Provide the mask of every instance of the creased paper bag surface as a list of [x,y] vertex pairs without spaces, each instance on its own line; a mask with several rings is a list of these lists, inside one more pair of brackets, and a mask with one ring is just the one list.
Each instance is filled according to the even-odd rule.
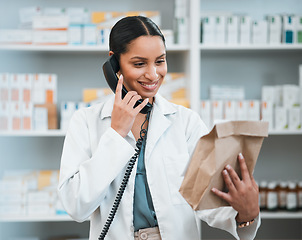
[[227,122],[216,124],[213,128],[210,133],[200,138],[196,146],[192,156],[179,191],[194,210],[210,209],[228,205],[228,203],[216,196],[211,190],[214,187],[220,190],[225,190],[224,181],[221,174],[224,168],[227,164],[231,165],[240,177],[240,170],[237,158],[238,154],[242,153],[246,161],[249,172],[252,174],[259,154],[264,137],[268,137],[268,123],[260,121],[230,121]]

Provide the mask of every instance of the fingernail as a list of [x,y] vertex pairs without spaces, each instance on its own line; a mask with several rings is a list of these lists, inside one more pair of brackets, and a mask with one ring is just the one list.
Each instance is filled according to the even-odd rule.
[[239,153],[239,158],[242,159],[243,159],[243,157],[242,153]]
[[223,174],[226,175],[228,174],[226,170],[223,170]]
[[230,170],[231,168],[232,167],[228,164],[227,166],[226,164],[226,169]]
[[211,189],[212,192],[216,192],[216,189],[214,188]]

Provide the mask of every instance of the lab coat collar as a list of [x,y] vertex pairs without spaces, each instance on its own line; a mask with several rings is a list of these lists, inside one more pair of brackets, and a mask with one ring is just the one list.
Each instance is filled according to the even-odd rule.
[[[164,114],[162,115],[167,115],[175,113],[177,110],[175,106],[169,102],[159,94],[156,94],[154,104],[155,109],[159,108],[158,109],[158,112]],[[112,95],[104,104],[103,110],[101,111],[100,115],[101,119],[103,119],[107,117],[111,117],[112,112],[113,108],[114,101],[115,99],[115,95]]]

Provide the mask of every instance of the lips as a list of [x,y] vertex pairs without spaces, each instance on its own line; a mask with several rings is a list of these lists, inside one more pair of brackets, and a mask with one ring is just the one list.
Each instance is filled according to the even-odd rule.
[[157,81],[151,84],[149,83],[139,82],[139,83],[144,89],[148,90],[152,90],[156,89],[157,86],[159,81]]

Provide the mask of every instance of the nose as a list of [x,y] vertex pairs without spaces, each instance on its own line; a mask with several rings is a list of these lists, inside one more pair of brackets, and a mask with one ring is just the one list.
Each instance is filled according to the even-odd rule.
[[145,78],[146,78],[153,81],[158,80],[159,75],[157,74],[157,70],[156,66],[150,66],[146,72],[145,74]]

